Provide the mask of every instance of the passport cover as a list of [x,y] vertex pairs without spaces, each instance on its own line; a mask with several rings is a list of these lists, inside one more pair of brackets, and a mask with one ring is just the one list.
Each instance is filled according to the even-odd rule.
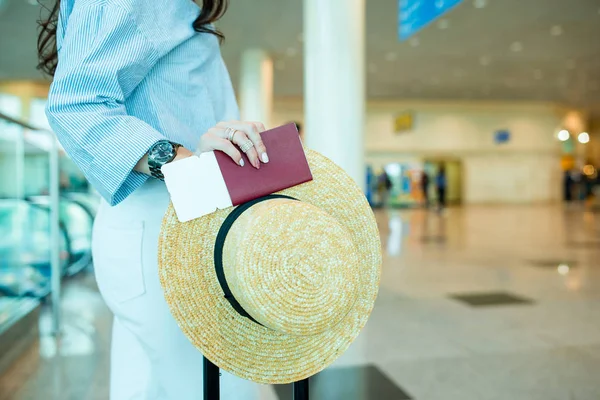
[[245,167],[241,167],[223,152],[214,152],[233,205],[236,206],[244,203],[309,181],[313,179],[299,135],[297,128],[294,122],[286,125],[263,132],[261,136],[266,147],[270,163],[262,164],[258,170],[253,167],[244,153]]

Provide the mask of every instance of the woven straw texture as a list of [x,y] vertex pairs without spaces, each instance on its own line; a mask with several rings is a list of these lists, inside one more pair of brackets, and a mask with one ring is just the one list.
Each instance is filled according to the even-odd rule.
[[381,251],[379,235],[373,214],[362,192],[347,174],[324,156],[307,150],[307,157],[315,180],[280,192],[300,200],[270,200],[253,206],[235,222],[225,242],[223,251],[224,269],[228,283],[237,300],[262,326],[238,314],[224,297],[214,269],[214,246],[217,234],[224,220],[233,209],[220,210],[208,216],[186,223],[179,223],[172,205],[168,210],[163,221],[159,246],[159,273],[166,300],[179,326],[192,343],[214,364],[238,377],[266,384],[290,383],[310,377],[333,363],[349,346],[366,323],[377,296],[381,266]]

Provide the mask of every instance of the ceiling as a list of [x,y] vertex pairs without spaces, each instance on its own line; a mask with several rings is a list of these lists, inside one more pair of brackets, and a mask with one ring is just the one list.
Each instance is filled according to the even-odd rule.
[[[551,101],[600,111],[600,0],[465,0],[441,19],[433,23],[407,42],[397,40],[397,0],[371,0],[367,2],[367,47],[368,93],[370,98],[419,99],[470,99]],[[277,96],[297,96],[302,94],[302,0],[230,0],[231,7],[219,27],[228,36],[222,50],[234,81],[238,81],[240,55],[244,49],[255,47],[269,50],[275,61],[275,90]],[[39,78],[35,68],[35,22],[39,14],[39,6],[31,5],[36,0],[0,0],[6,3],[0,13],[0,79]]]

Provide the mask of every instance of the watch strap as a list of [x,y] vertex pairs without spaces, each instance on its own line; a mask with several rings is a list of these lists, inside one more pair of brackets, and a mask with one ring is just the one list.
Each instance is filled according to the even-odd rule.
[[152,162],[148,162],[149,169],[152,177],[164,181],[164,176],[161,170],[161,168],[163,165],[168,163],[172,161],[176,157],[178,148],[182,145],[177,143],[172,142],[168,142],[173,146],[173,154],[170,160],[166,161],[164,164],[160,164]]
[[158,166],[154,165],[153,165],[149,167],[151,175],[155,178],[164,181],[164,176],[161,170]]

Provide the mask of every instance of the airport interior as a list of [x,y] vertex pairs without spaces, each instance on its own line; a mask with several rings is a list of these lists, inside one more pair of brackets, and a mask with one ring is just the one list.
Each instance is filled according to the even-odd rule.
[[[226,13],[215,25],[225,37],[220,46],[240,108],[241,121],[261,121],[268,129],[295,122],[304,146],[328,156],[356,181],[372,209],[378,226],[383,258],[378,296],[368,322],[346,352],[323,371],[310,378],[310,399],[320,400],[600,400],[600,52],[600,0],[231,0]],[[126,400],[110,393],[113,314],[98,290],[92,253],[94,218],[107,201],[57,138],[46,113],[53,80],[38,70],[38,21],[55,3],[51,0],[0,0],[0,400]],[[260,385],[257,398],[268,400],[298,400],[290,385]],[[185,398],[141,396],[126,399],[155,400],[202,399],[201,392]],[[209,105],[189,104],[197,113]]]

